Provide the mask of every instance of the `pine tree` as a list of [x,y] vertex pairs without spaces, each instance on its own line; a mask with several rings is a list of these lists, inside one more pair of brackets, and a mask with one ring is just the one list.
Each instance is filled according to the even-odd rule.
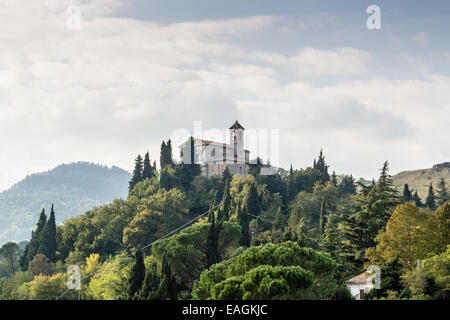
[[37,253],[40,253],[44,255],[52,262],[56,262],[56,225],[54,208],[52,203],[50,216],[41,232],[39,236],[39,247]]
[[439,182],[438,187],[437,193],[438,195],[438,202],[439,206],[443,205],[445,202],[450,201],[450,196],[448,191],[446,185],[444,178],[441,178]]
[[415,191],[412,197],[412,201],[414,201],[414,203],[415,203],[417,207],[423,207],[423,204],[417,192],[418,191]]
[[143,180],[148,179],[150,179],[155,176],[155,174],[153,166],[151,164],[149,156],[149,152],[147,151],[144,158],[143,165],[142,178]]
[[323,251],[327,252],[331,255],[333,259],[337,260],[340,255],[341,251],[341,237],[337,227],[336,218],[332,213],[328,218],[324,230],[324,235],[320,243],[320,247]]
[[139,182],[143,180],[143,161],[141,156],[139,154],[135,160],[135,166],[133,172],[132,178],[129,183],[129,191],[131,191],[135,185]]
[[408,183],[404,185],[403,194],[403,202],[408,202],[413,200],[413,197],[409,189]]
[[135,262],[132,268],[131,273],[129,278],[128,289],[128,299],[131,300],[137,299],[143,285],[143,282],[146,274],[144,261],[142,251],[138,247],[135,254]]
[[250,220],[248,215],[247,208],[245,205],[242,207],[239,205],[237,205],[237,216],[238,222],[241,228],[241,234],[240,245],[245,247],[249,247],[250,245],[251,240],[249,228],[249,220]]
[[388,174],[389,168],[389,164],[386,160],[381,171],[380,176],[376,185],[376,197],[383,202],[382,203],[383,209],[391,208],[399,203],[398,199],[397,190],[393,186],[393,182],[392,177]]
[[437,206],[436,205],[436,201],[433,189],[432,183],[430,183],[430,184],[427,197],[425,202],[425,206],[429,208],[431,210],[435,210]]

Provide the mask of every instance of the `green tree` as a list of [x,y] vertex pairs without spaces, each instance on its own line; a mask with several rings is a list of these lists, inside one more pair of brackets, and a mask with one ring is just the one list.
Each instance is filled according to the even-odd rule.
[[443,205],[446,201],[450,201],[450,196],[446,186],[446,183],[444,178],[441,178],[439,182],[438,187],[437,193],[438,195],[438,203],[439,205]]
[[214,265],[201,273],[199,281],[195,281],[192,293],[193,299],[322,299],[329,299],[335,291],[337,284],[333,279],[336,263],[327,255],[322,254],[309,248],[302,248],[296,243],[289,241],[275,245],[271,243],[261,246],[250,247],[237,256]]
[[50,216],[40,234],[39,241],[40,245],[37,252],[42,254],[46,256],[51,262],[56,262],[56,249],[57,245],[56,240],[56,225],[54,207],[52,203]]
[[417,192],[418,191],[415,191],[412,197],[412,199],[418,208],[419,207],[423,207],[423,204]]
[[150,179],[156,175],[155,173],[155,169],[151,164],[149,156],[149,152],[147,151],[145,155],[143,163],[142,178],[143,180],[148,179]]
[[436,204],[436,200],[435,195],[433,189],[432,183],[430,183],[428,191],[428,194],[425,202],[425,206],[431,210],[435,210],[437,206]]
[[381,276],[381,282],[380,289],[372,289],[366,296],[365,294],[365,299],[370,300],[374,298],[378,298],[379,299],[383,297],[394,294],[398,297],[402,293],[403,289],[402,278],[403,270],[404,266],[399,261],[398,257],[396,257],[380,265]]
[[254,216],[258,216],[260,213],[261,208],[260,204],[258,191],[257,189],[256,182],[252,181],[250,184],[248,195],[245,204],[249,214],[253,215]]
[[162,169],[166,167],[167,166],[172,166],[174,165],[173,158],[171,140],[169,139],[166,144],[164,140],[161,145],[160,160],[160,168]]
[[13,275],[18,269],[18,262],[19,248],[17,244],[13,242],[7,242],[7,243],[3,245],[0,249],[0,258],[1,258],[6,262],[8,269],[8,274]]
[[164,256],[162,263],[161,276],[161,280],[157,291],[156,296],[158,300],[177,300],[177,288],[176,281],[173,275],[169,264],[166,258]]
[[239,205],[237,205],[237,217],[239,224],[241,228],[241,236],[240,245],[244,246],[245,247],[250,247],[251,237],[249,229],[249,216],[247,211],[247,207],[245,205],[242,207]]
[[340,195],[340,196],[351,195],[356,194],[357,192],[355,184],[355,181],[352,175],[344,175],[342,180],[338,187],[338,191]]
[[321,178],[322,183],[326,183],[329,179],[328,166],[325,161],[325,157],[322,150],[320,150],[319,156],[317,160],[318,161],[314,160],[313,168],[318,170],[320,171],[322,175],[322,180]]
[[136,159],[135,160],[135,166],[133,171],[132,178],[129,183],[129,191],[131,191],[135,185],[139,182],[143,180],[143,161],[141,155],[138,155]]
[[153,261],[152,261],[150,265],[146,270],[145,276],[142,287],[142,292],[141,290],[140,296],[141,300],[155,300],[156,298],[156,292],[158,288],[160,281],[157,268],[157,262]]
[[292,164],[291,164],[289,173],[286,184],[286,191],[287,203],[295,198],[294,174]]
[[220,209],[221,216],[218,217],[219,220],[223,220],[221,219],[228,220],[230,217],[231,203],[230,188],[229,183],[230,182],[226,181],[225,187],[221,204],[221,211]]
[[22,270],[27,270],[29,262],[33,259],[37,252],[39,248],[40,244],[40,235],[45,225],[47,220],[47,216],[45,214],[45,209],[42,209],[41,213],[38,220],[36,229],[32,233],[30,241],[25,248],[23,253],[20,259],[19,263]]
[[145,266],[142,252],[139,248],[135,253],[135,262],[131,270],[131,273],[129,278],[128,297],[129,300],[133,300],[138,298],[138,294],[140,293],[145,276]]
[[32,275],[52,275],[55,271],[55,266],[45,255],[41,254],[36,254],[33,259],[29,264],[28,268],[28,272]]
[[214,211],[210,210],[209,217],[209,221],[210,225],[208,230],[206,242],[206,248],[207,268],[216,263],[220,261],[219,253],[218,248],[218,240],[220,230],[219,229],[221,226],[220,222],[216,224]]
[[335,171],[333,171],[331,176],[330,179],[334,186],[337,187],[338,185],[337,181],[337,177]]
[[406,202],[413,201],[413,197],[410,190],[409,191],[409,187],[408,184],[404,184],[403,193],[403,202]]

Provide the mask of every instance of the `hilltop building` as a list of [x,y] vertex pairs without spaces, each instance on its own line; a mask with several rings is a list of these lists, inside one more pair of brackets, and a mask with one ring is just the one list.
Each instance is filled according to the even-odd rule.
[[[230,138],[230,144],[194,138],[189,139],[179,146],[182,161],[186,164],[191,163],[191,159],[194,158],[194,163],[200,165],[202,174],[209,177],[216,175],[221,175],[227,167],[232,175],[236,174],[246,176],[248,173],[248,167],[250,151],[244,149],[244,127],[237,121],[229,128]],[[190,156],[193,150],[193,157]]]

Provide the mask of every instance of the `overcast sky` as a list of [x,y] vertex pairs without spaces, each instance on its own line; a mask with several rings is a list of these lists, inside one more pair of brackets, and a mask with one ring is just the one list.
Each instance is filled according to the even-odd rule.
[[[434,164],[450,160],[450,38],[450,1],[373,1],[163,0],[85,0],[0,0],[0,192],[29,174],[50,169],[62,163],[85,161],[118,166],[131,171],[136,154],[150,150],[151,160],[159,160],[159,144],[178,128],[193,129],[194,121],[202,121],[204,128],[226,129],[237,119],[245,128],[280,129],[280,165],[299,168],[309,166],[322,147],[332,171],[368,178],[376,177],[384,160],[390,160],[392,172],[430,167]],[[371,3],[381,7],[381,30],[368,30],[366,9]],[[69,29],[67,7],[77,5],[81,11],[81,29]]]

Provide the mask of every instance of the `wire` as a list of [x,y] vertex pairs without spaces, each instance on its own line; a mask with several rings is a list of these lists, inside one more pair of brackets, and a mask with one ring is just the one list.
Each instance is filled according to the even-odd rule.
[[[155,240],[140,249],[140,251],[142,251],[147,248],[151,246],[155,243],[168,237],[197,220],[201,217],[205,215],[211,210],[217,208],[220,204],[219,202],[219,204],[207,210],[207,211],[179,227],[174,230]],[[127,255],[112,263],[111,263],[100,269],[87,275],[81,279],[80,278],[80,282],[102,271],[119,263],[123,260],[132,256],[134,255],[131,253]],[[56,298],[56,300],[58,300],[64,296],[68,291],[73,289],[68,288],[68,289],[61,294],[61,295]]]

